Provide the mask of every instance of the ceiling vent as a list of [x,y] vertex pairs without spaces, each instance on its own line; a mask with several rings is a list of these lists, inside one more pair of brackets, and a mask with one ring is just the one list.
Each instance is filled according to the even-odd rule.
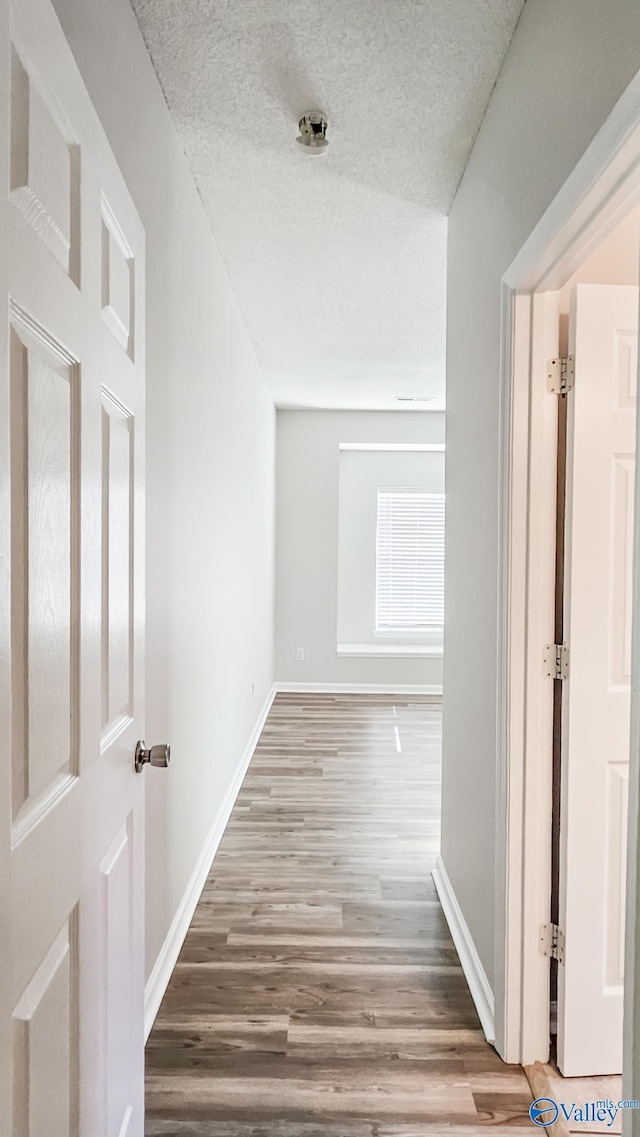
[[329,144],[326,135],[328,123],[324,113],[317,111],[310,111],[301,117],[298,124],[300,133],[296,140],[301,145],[311,154],[319,154],[324,152]]

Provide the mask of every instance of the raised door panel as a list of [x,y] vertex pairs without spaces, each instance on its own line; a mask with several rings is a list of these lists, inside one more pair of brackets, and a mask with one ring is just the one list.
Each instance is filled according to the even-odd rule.
[[106,325],[110,329],[116,340],[132,359],[134,355],[133,330],[135,325],[135,259],[114,213],[103,196],[101,204],[102,224],[102,314]]
[[54,802],[77,774],[78,702],[79,599],[76,548],[79,522],[78,415],[78,366],[45,329],[15,311],[11,332],[11,355],[12,565],[13,749],[13,783],[14,841],[24,834],[24,829],[45,813],[46,798]]
[[609,653],[610,666],[609,681],[611,689],[630,693],[631,671],[631,646],[634,496],[635,459],[633,454],[614,454],[612,461],[611,492],[612,510],[612,550],[610,592],[610,611],[611,615]]
[[58,934],[14,1009],[13,1017],[14,1113],[14,1137],[67,1137],[76,1131],[78,1108],[77,1049],[75,1043],[77,1027],[75,920],[73,916]]
[[[102,977],[105,1004],[107,1080],[112,1089],[107,1104],[106,1127],[105,1137],[128,1137],[135,1108],[136,1092],[132,1082],[136,1067],[130,1010],[135,978],[132,969],[136,964],[132,940],[132,906],[134,901],[132,819],[129,818],[101,863],[101,883],[104,899],[105,922],[102,952]],[[122,1078],[122,1070],[128,1070],[128,1077]]]
[[132,1004],[138,997],[142,980],[141,965],[137,944],[142,928],[140,881],[142,836],[139,829],[140,815],[134,810],[122,824],[100,861],[98,873],[80,906],[79,937],[81,955],[84,961],[80,986],[80,1005],[89,1002],[94,1010],[96,1027],[82,1056],[81,1132],[102,1137],[130,1137],[141,1132],[143,1081],[143,1054]]
[[625,904],[628,792],[629,767],[627,762],[609,762],[607,772],[606,803],[606,866],[604,932],[606,938],[604,956],[603,995],[622,995],[624,978],[625,932]]
[[132,656],[134,647],[133,624],[133,457],[134,432],[132,415],[108,390],[102,389],[102,437],[103,453],[102,476],[103,499],[102,548],[102,750],[113,740],[114,732],[119,731],[130,720],[132,712]]
[[66,272],[78,282],[78,245],[80,205],[79,194],[79,154],[73,137],[57,106],[35,85],[15,47],[12,54],[11,153],[11,199],[28,224],[40,237]]
[[614,394],[616,409],[634,408],[637,395],[638,343],[637,331],[633,329],[618,328],[615,333],[614,352],[614,372],[616,379]]

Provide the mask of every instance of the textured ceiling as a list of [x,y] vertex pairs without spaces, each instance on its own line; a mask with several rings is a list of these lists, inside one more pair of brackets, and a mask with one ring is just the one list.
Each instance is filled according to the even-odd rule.
[[[446,216],[524,0],[514,0],[132,0],[273,397],[279,406],[391,408],[397,396],[431,396],[430,410],[444,406]],[[323,156],[311,156],[295,143],[299,115],[316,107],[328,116],[330,145]]]

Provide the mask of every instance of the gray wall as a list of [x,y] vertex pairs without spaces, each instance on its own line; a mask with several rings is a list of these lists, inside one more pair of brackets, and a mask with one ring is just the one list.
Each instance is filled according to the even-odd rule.
[[442,858],[488,977],[493,977],[494,932],[494,811],[496,756],[498,424],[501,277],[640,66],[640,5],[637,0],[527,0],[451,213],[449,225],[447,408],[447,582],[445,634]]
[[[410,650],[416,646],[437,645],[442,655],[443,627],[424,629],[422,635],[399,631],[377,632],[375,626],[377,570],[377,532],[378,490],[383,489],[410,489],[427,493],[444,494],[444,452],[373,450],[342,450],[339,456],[338,588],[337,607],[337,643],[363,645],[367,647],[398,645],[400,650]],[[440,666],[437,680],[441,682]]]
[[[403,685],[437,685],[442,682],[441,661],[424,659],[343,658],[337,656],[339,453],[340,442],[396,443],[444,441],[444,417],[443,413],[292,411],[277,412],[277,493],[276,680],[292,682]],[[305,662],[296,662],[296,647],[305,647]]]
[[147,977],[154,963],[273,680],[273,566],[275,411],[128,0],[54,0],[63,27],[145,226],[147,245],[147,742],[171,741],[173,762],[168,772],[147,771]]

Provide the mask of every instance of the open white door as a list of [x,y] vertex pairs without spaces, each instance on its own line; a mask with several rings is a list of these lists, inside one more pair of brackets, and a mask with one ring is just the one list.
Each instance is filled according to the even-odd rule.
[[577,285],[572,298],[569,351],[575,356],[575,389],[568,396],[566,557],[565,566],[565,638],[570,650],[570,675],[563,688],[560,895],[560,925],[565,937],[564,964],[559,967],[558,1018],[558,1065],[565,1076],[619,1073],[622,1069],[623,991],[627,809],[629,760],[632,578],[638,307],[638,288],[629,286]]
[[134,746],[143,733],[144,569],[144,232],[49,0],[0,0],[0,169],[3,180],[0,201],[0,682],[2,961],[0,969],[0,1132],[8,1137],[141,1137],[143,1130],[143,779],[134,773]]

